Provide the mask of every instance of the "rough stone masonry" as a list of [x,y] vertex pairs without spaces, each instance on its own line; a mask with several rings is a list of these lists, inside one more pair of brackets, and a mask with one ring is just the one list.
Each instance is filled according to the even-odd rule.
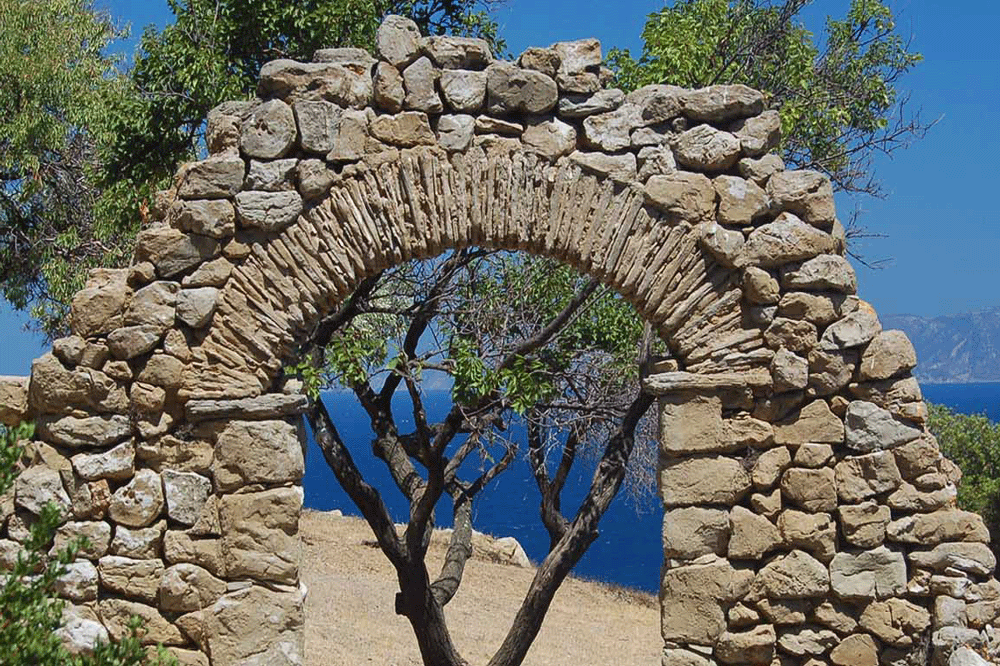
[[411,20],[390,15],[378,30],[378,60],[357,49],[318,50],[313,62],[271,61],[261,71],[257,100],[219,105],[207,118],[208,159],[181,167],[173,187],[157,197],[153,223],[140,232],[131,268],[95,271],[71,304],[73,333],[33,363],[31,377],[0,379],[0,420],[36,419],[29,461],[11,493],[0,499],[0,565],[14,557],[41,505],[52,500],[66,512],[56,543],[86,535],[91,543],[62,579],[60,593],[70,602],[62,635],[74,652],[122,634],[133,613],[147,622],[146,642],[166,644],[183,665],[302,664],[304,591],[299,580],[303,395],[281,390],[280,369],[313,329],[363,278],[392,265],[469,245],[519,250],[557,259],[616,288],[656,328],[673,355],[643,386],[659,397],[662,450],[658,485],[664,506],[662,586],[663,666],[769,665],[904,666],[975,664],[977,650],[995,650],[1000,590],[983,520],[955,507],[959,473],[927,431],[913,348],[901,332],[883,331],[873,309],[858,298],[830,183],[816,171],[788,171],[775,153],[781,123],[761,93],[739,85],[694,90],[655,84],[628,94],[611,88],[598,41],[584,40],[528,49],[514,62],[497,61],[481,39],[421,36]]

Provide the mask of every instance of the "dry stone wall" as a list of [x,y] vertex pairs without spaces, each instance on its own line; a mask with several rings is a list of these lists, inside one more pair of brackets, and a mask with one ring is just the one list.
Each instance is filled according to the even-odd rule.
[[262,69],[257,100],[222,104],[207,117],[208,159],[181,167],[174,188],[160,194],[128,270],[97,270],[72,302],[73,333],[34,362],[30,379],[0,379],[0,419],[38,421],[26,469],[0,505],[0,562],[11,560],[44,501],[54,501],[67,513],[56,544],[84,534],[91,542],[63,579],[60,593],[70,601],[63,635],[75,651],[121,635],[133,613],[147,621],[149,643],[163,642],[185,665],[302,664],[304,589],[299,578],[303,395],[279,384],[280,369],[362,279],[390,266],[470,245],[524,251],[557,259],[616,288],[657,329],[672,353],[644,378],[644,389],[659,396],[664,560],[661,586],[663,666],[736,664],[838,666],[945,664],[955,645],[992,648],[1000,595],[986,529],[978,516],[956,509],[957,468],[942,457],[926,426],[912,346],[902,333],[882,330],[874,310],[858,298],[829,181],[816,171],[787,171],[775,153],[781,123],[759,92],[737,85],[696,90],[654,84],[629,94],[610,88],[598,41],[585,40],[529,49],[514,63],[495,60],[481,39],[421,36],[409,20],[389,16],[378,31],[378,60],[356,49],[319,50],[313,62],[274,61]]

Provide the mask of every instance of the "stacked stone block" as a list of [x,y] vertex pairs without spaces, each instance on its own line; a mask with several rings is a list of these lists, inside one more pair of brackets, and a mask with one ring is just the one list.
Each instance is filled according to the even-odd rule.
[[883,331],[872,308],[858,299],[829,180],[814,171],[788,171],[772,151],[780,140],[780,119],[761,93],[739,85],[696,90],[654,84],[628,94],[611,88],[596,39],[528,49],[515,62],[496,61],[482,39],[422,36],[408,19],[389,16],[377,32],[378,58],[356,49],[322,49],[309,64],[282,59],[263,66],[256,100],[221,104],[207,118],[208,159],[181,167],[172,188],[159,194],[129,269],[96,271],[72,304],[73,333],[33,364],[31,379],[0,378],[0,420],[35,418],[39,428],[14,492],[0,499],[0,565],[14,556],[44,501],[54,501],[67,512],[56,545],[83,534],[92,542],[61,583],[70,605],[63,634],[75,651],[120,634],[133,613],[148,622],[147,643],[166,643],[184,664],[301,664],[304,611],[297,526],[301,502],[303,395],[280,386],[280,372],[361,280],[395,264],[471,245],[551,256],[611,285],[654,325],[672,353],[643,382],[660,399],[664,561],[661,590],[665,666],[736,664],[856,665],[945,663],[956,644],[990,647],[1000,601],[986,530],[978,516],[955,509],[956,470],[927,431],[912,346],[900,332]]

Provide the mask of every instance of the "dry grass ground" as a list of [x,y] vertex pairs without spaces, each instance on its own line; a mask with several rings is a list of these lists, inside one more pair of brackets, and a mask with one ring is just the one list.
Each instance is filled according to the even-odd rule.
[[[306,666],[330,666],[374,664],[381,666],[422,666],[409,622],[392,611],[397,582],[390,564],[372,542],[372,533],[363,519],[306,511],[300,524],[305,548],[303,575],[309,590],[306,609]],[[659,611],[654,596],[618,590],[590,581],[569,578],[558,591],[541,630],[525,661],[525,666],[605,666],[609,664],[655,666],[660,663]],[[461,653],[475,666],[485,665],[503,638],[535,572],[474,557],[467,566],[462,588],[446,609],[451,634]],[[435,568],[440,566],[444,542],[435,539],[429,556]]]

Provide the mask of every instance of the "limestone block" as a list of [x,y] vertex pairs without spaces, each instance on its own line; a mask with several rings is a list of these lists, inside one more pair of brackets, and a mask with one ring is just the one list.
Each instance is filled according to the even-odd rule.
[[79,477],[85,480],[94,480],[104,478],[116,480],[125,480],[131,478],[135,469],[135,445],[131,440],[106,451],[91,454],[85,453],[78,454],[72,457],[72,465]]
[[98,611],[101,620],[107,629],[113,640],[119,641],[129,635],[128,623],[133,616],[138,616],[142,621],[145,631],[142,635],[141,642],[145,645],[153,645],[160,643],[167,645],[183,645],[188,641],[178,628],[172,624],[154,608],[141,603],[119,599],[103,599],[98,604]]
[[753,181],[762,187],[773,174],[784,170],[785,166],[780,156],[772,153],[763,156],[758,159],[747,157],[741,158],[738,164],[738,171],[743,178]]
[[792,351],[806,354],[815,347],[817,339],[817,329],[811,322],[795,320],[784,317],[775,317],[764,332],[764,340],[768,347],[776,350],[784,347]]
[[740,156],[740,141],[730,133],[716,129],[709,125],[703,124],[681,133],[677,140],[674,152],[679,165],[697,171],[715,172],[727,170],[735,164]]
[[907,573],[905,561],[902,553],[890,550],[884,546],[854,554],[843,552],[835,554],[830,565],[830,576],[832,591],[840,598],[852,601],[865,601],[903,595],[906,591]]
[[808,259],[832,252],[835,247],[835,241],[832,236],[807,224],[792,214],[786,212],[778,216],[775,221],[758,227],[748,237],[746,247],[747,260],[753,265],[769,268]]
[[0,376],[0,424],[13,427],[26,418],[28,411],[28,399],[29,377]]
[[129,527],[145,527],[154,522],[162,510],[164,505],[162,486],[160,475],[150,469],[139,469],[131,481],[117,490],[114,494],[109,509],[109,516],[116,522]]
[[878,645],[872,637],[866,634],[853,634],[843,639],[830,653],[830,659],[834,666],[878,666],[878,661],[879,654]]
[[642,125],[641,108],[636,105],[626,103],[612,111],[586,117],[583,122],[583,141],[584,145],[595,150],[610,152],[616,152],[628,148],[631,144],[631,131]]
[[73,487],[69,489],[73,506],[73,517],[78,520],[95,520],[104,518],[111,501],[111,494],[109,484],[105,479],[92,482],[76,482]]
[[74,295],[71,305],[71,323],[73,332],[84,338],[106,334],[121,325],[124,303],[128,293],[127,278],[128,272],[123,270],[100,269],[91,273],[85,287]]
[[825,351],[814,349],[808,354],[809,366],[809,387],[819,396],[827,396],[838,392],[848,384],[853,376],[859,357],[857,350],[847,350]]
[[770,519],[776,519],[778,514],[781,510],[782,505],[780,489],[776,488],[769,494],[756,493],[751,496],[751,507],[760,514]]
[[806,170],[776,172],[768,181],[766,190],[774,203],[781,210],[792,212],[810,224],[821,226],[832,224],[836,216],[832,186],[828,177],[819,172]]
[[54,590],[57,595],[71,601],[82,602],[96,600],[98,595],[98,570],[89,560],[79,560],[67,564],[65,572],[55,581]]
[[561,58],[554,48],[529,47],[520,55],[517,61],[518,65],[523,68],[541,72],[554,79],[561,64]]
[[791,289],[807,291],[830,291],[846,294],[855,294],[857,290],[857,278],[854,270],[846,258],[838,254],[822,254],[799,264],[794,264],[782,267],[781,274],[782,286],[786,289]]
[[678,648],[665,648],[662,655],[661,666],[714,666],[713,662],[697,653],[689,650]]
[[760,625],[748,631],[740,632],[725,631],[719,638],[715,646],[715,657],[724,664],[770,664],[774,655],[776,639],[774,625]]
[[782,495],[807,511],[814,512],[833,511],[837,506],[837,492],[834,479],[834,470],[828,468],[814,469],[790,468],[783,473],[781,480],[781,487]]
[[400,147],[411,147],[419,145],[431,145],[437,142],[437,139],[432,131],[426,114],[418,111],[406,111],[392,116],[386,115],[379,116],[371,122],[370,129],[373,136],[383,142]]
[[744,236],[740,231],[727,229],[713,221],[700,224],[702,231],[699,238],[699,246],[711,255],[720,265],[730,268],[735,268],[743,265],[743,256],[741,252],[744,242]]
[[182,563],[171,566],[164,571],[160,580],[158,592],[159,606],[164,610],[175,612],[186,612],[199,610],[211,606],[227,591],[227,583],[217,578],[205,569],[194,564]]
[[319,63],[334,63],[346,65],[354,65],[360,68],[365,68],[370,69],[376,63],[376,59],[371,56],[368,51],[362,48],[352,47],[341,47],[337,48],[331,48],[319,49],[314,52],[312,60]]
[[388,15],[382,21],[376,33],[376,47],[378,55],[390,64],[396,67],[404,66],[417,58],[421,50],[421,37],[418,27],[411,19],[396,15]]
[[819,656],[824,654],[840,641],[834,632],[827,630],[806,627],[783,631],[778,640],[778,646],[784,652],[799,657],[804,657],[808,655]]
[[825,400],[819,399],[811,402],[804,407],[795,415],[775,425],[774,430],[774,439],[776,443],[796,446],[806,443],[822,443],[839,444],[843,442],[844,436],[844,424],[830,409],[829,405]]
[[664,556],[668,558],[693,559],[709,553],[725,555],[730,533],[729,514],[725,510],[697,507],[685,507],[667,510],[664,515],[662,536],[664,548]]
[[280,59],[265,63],[260,70],[258,86],[258,95],[263,98],[279,97],[293,103],[299,99],[325,100],[341,106],[358,109],[366,107],[372,98],[372,80],[369,66],[354,64],[328,63],[303,63],[285,59]]
[[515,113],[540,114],[548,112],[556,105],[558,98],[557,84],[549,77],[539,72],[521,69],[507,62],[495,62],[486,69],[487,77],[487,108],[490,113],[502,115]]
[[475,120],[473,116],[460,114],[444,115],[438,119],[437,128],[438,143],[448,151],[464,151],[471,145],[474,134]]
[[833,456],[833,448],[827,444],[810,444],[806,443],[798,447],[795,454],[795,463],[797,466],[814,468],[824,466]]
[[773,441],[773,426],[769,423],[745,414],[738,414],[731,418],[725,419],[723,425],[723,436],[726,441],[733,442],[740,447],[762,448],[770,446]]
[[873,501],[868,501],[860,504],[840,506],[838,510],[840,519],[841,528],[847,542],[854,546],[868,548],[881,545],[885,538],[886,527],[891,519],[891,513],[888,506],[880,505]]
[[[179,274],[217,255],[219,250],[218,241],[204,236],[187,234],[170,227],[150,227],[140,231],[136,240],[136,256],[139,261],[148,261],[154,265],[160,278],[169,278]],[[241,184],[243,179],[241,170],[240,177]]]
[[163,537],[163,555],[166,561],[171,564],[188,563],[195,564],[204,568],[214,575],[219,576],[225,576],[227,572],[227,556],[223,553],[222,540],[213,538],[196,538],[185,532],[172,530],[165,533]]
[[86,548],[80,549],[77,556],[93,560],[98,559],[107,553],[110,546],[112,531],[111,527],[106,521],[72,521],[66,523],[59,528],[55,535],[52,548],[52,552],[58,552],[62,550],[72,542],[79,538],[86,538],[89,544]]
[[678,172],[670,174],[650,176],[644,187],[645,201],[655,208],[679,219],[694,223],[712,219],[715,212],[715,190],[710,180],[704,175],[685,172]]
[[871,341],[881,330],[881,325],[873,309],[865,303],[860,308],[827,327],[820,341],[820,348],[829,351],[862,346]]
[[180,286],[176,282],[166,281],[157,281],[142,288],[135,292],[128,301],[123,322],[126,326],[154,326],[164,331],[173,326],[174,322],[177,296]]
[[919,438],[922,434],[921,430],[896,419],[890,412],[873,403],[865,401],[852,401],[848,407],[845,419],[846,430],[845,443],[853,449],[861,452],[888,450]]
[[397,68],[381,60],[376,65],[373,78],[374,94],[374,102],[382,109],[391,113],[397,113],[402,110],[405,91],[403,84],[403,79]]
[[775,355],[771,363],[771,371],[774,378],[774,391],[779,392],[790,390],[803,389],[808,385],[809,362],[804,358],[782,347]]
[[[325,155],[334,148],[334,141],[342,113],[342,108],[333,103],[321,100],[297,100],[292,107],[298,130],[299,144],[304,151]],[[253,183],[247,183],[247,189],[272,189],[263,187],[255,187]]]
[[712,645],[727,628],[723,606],[743,597],[747,592],[753,580],[753,574],[749,571],[736,569],[724,559],[717,559],[710,562],[666,569],[661,583],[661,594],[664,601],[661,607],[662,633],[664,640],[684,642],[700,645]]
[[771,304],[778,303],[780,299],[780,287],[778,281],[766,271],[754,266],[748,266],[743,273],[743,283],[744,294],[750,303],[757,304]]
[[333,148],[326,156],[327,161],[334,162],[351,162],[359,160],[365,155],[371,140],[369,133],[370,126],[369,119],[370,110],[363,111],[347,109],[342,113],[333,142]]
[[205,474],[210,470],[214,451],[212,443],[201,439],[181,440],[169,434],[152,440],[139,442],[137,446],[137,457],[146,466],[158,471],[168,469]]
[[930,615],[926,610],[906,600],[894,598],[885,601],[873,602],[866,607],[859,620],[860,626],[873,634],[883,642],[896,647],[910,647],[930,625]]
[[718,452],[737,448],[725,439],[721,399],[717,396],[695,396],[674,394],[659,397],[659,432],[662,451],[672,454]]
[[753,582],[751,594],[754,598],[785,599],[805,599],[823,597],[829,592],[829,573],[824,565],[803,551],[794,550],[789,553],[773,559],[758,572]]
[[208,324],[214,314],[219,294],[219,289],[212,287],[198,287],[200,288],[184,289],[178,294],[176,310],[177,319],[192,328],[201,328]]
[[894,447],[892,451],[896,459],[897,464],[904,479],[909,480],[914,480],[926,474],[937,471],[941,455],[939,448],[935,439],[930,436],[924,436],[910,442]]
[[47,353],[32,361],[31,378],[28,385],[28,397],[29,411],[36,414],[59,414],[68,412],[73,408],[90,411],[110,412],[124,410],[127,405],[124,390],[117,383],[104,373],[90,368],[82,367],[67,369],[52,353]]
[[621,90],[615,89],[607,89],[588,94],[574,94],[562,95],[559,99],[557,107],[557,114],[563,118],[574,119],[585,118],[589,116],[614,111],[624,102],[625,96]]
[[178,200],[171,206],[168,216],[174,226],[182,230],[205,236],[220,239],[231,237],[235,231],[235,211],[231,203],[225,199],[201,199],[199,200]]
[[812,619],[842,635],[851,633],[856,629],[857,623],[854,617],[852,607],[834,599],[822,602],[814,611]]
[[178,197],[182,199],[219,199],[231,197],[237,193],[242,186],[246,167],[243,160],[235,155],[222,155],[211,157],[203,161],[186,164],[179,169]]
[[236,196],[236,211],[241,223],[245,227],[255,228],[270,232],[278,232],[294,222],[302,210],[302,197],[295,191],[283,192],[243,191]]
[[748,493],[751,487],[750,476],[740,460],[718,456],[710,457],[686,457],[678,459],[668,459],[662,463],[659,479],[660,492],[666,507],[704,504],[734,505]]
[[885,451],[878,451],[867,455],[846,457],[835,466],[835,472],[838,496],[846,503],[857,503],[882,494],[891,492],[900,486],[902,480],[891,452]]
[[929,551],[912,551],[908,556],[911,563],[915,566],[932,570],[936,572],[943,572],[949,569],[954,569],[980,576],[988,576],[993,572],[996,566],[996,557],[985,543],[960,543],[941,543]]
[[35,465],[29,467],[19,474],[14,483],[14,497],[15,505],[28,511],[35,515],[40,515],[43,508],[47,503],[51,502],[58,508],[65,518],[71,509],[72,504],[63,484],[60,472],[45,465]]
[[231,421],[217,437],[213,472],[216,488],[222,491],[230,491],[251,483],[271,483],[275,484],[298,481],[304,472],[303,448],[294,425],[281,421]]
[[557,119],[553,118],[548,120],[538,120],[529,122],[527,127],[522,136],[522,141],[530,152],[534,152],[551,161],[575,151],[577,135],[574,127]]
[[220,504],[220,519],[223,533],[222,548],[227,565],[227,572],[230,577],[248,576],[263,580],[291,584],[297,583],[301,545],[297,537],[298,520],[302,504],[302,487],[286,487],[259,492],[224,496]]
[[205,140],[210,154],[237,154],[238,150],[239,130],[242,117],[249,113],[253,106],[252,102],[239,102],[231,101],[221,103],[208,112],[206,120]]
[[844,296],[839,294],[821,294],[805,292],[787,292],[780,300],[778,314],[783,317],[806,320],[819,326],[825,326],[840,318],[846,301]]
[[152,559],[160,556],[163,534],[166,528],[166,521],[162,520],[149,527],[133,529],[120,525],[116,526],[114,536],[110,546],[111,554],[134,559]]
[[805,622],[813,604],[811,600],[805,599],[769,599],[765,598],[756,602],[756,606],[767,621],[778,626],[798,625]]
[[806,513],[794,510],[786,510],[781,513],[778,519],[778,526],[785,544],[808,551],[823,562],[829,562],[836,552],[837,532],[836,523],[828,513]]
[[429,36],[421,39],[420,44],[422,51],[432,60],[435,65],[444,69],[479,70],[485,69],[494,59],[489,45],[485,40],[476,38],[448,36]]
[[767,110],[760,114],[752,117],[736,121],[728,130],[740,139],[743,154],[752,157],[759,157],[778,146],[781,136],[781,121],[779,113],[774,110]]
[[486,133],[514,137],[520,137],[524,131],[524,125],[520,123],[487,116],[477,116],[475,122],[475,130],[477,134]]
[[966,646],[961,646],[956,648],[949,658],[948,666],[990,666],[990,663],[971,648]]
[[594,70],[602,64],[602,52],[600,42],[595,38],[580,39],[582,40],[560,42],[553,44],[551,48],[559,57],[560,63],[559,70],[566,72],[574,73]]
[[764,190],[752,181],[729,175],[721,175],[712,180],[719,199],[719,206],[717,218],[720,224],[747,226],[768,212],[768,201]]
[[763,109],[764,103],[763,94],[744,85],[714,85],[702,89],[687,91],[680,97],[684,115],[692,120],[704,122],[721,123],[743,117],[757,116]]
[[917,362],[915,350],[905,333],[893,330],[881,332],[871,341],[863,353],[858,371],[858,381],[868,381],[888,379],[907,372],[916,366]]
[[155,603],[158,597],[159,584],[165,569],[163,562],[159,559],[134,559],[110,554],[99,559],[97,570],[100,575],[101,584],[104,588],[121,595],[149,603]]
[[476,113],[482,109],[486,95],[486,84],[487,76],[485,72],[461,70],[445,70],[441,73],[439,84],[445,101],[452,110],[463,113]]
[[[625,99],[626,103],[640,106],[644,125],[652,125],[675,119],[681,112],[681,97],[689,91],[676,86],[660,84],[651,84],[638,89],[628,94]],[[671,126],[679,129],[686,128],[687,124]]]
[[54,632],[60,639],[63,647],[72,655],[87,655],[92,654],[98,645],[109,642],[110,638],[106,628],[98,621],[73,612],[72,607],[68,606],[63,609],[62,625]]
[[406,67],[403,73],[404,88],[406,92],[403,104],[404,108],[435,114],[443,112],[443,104],[437,90],[437,81],[439,77],[439,72],[425,55],[419,58],[411,64]]
[[[640,181],[647,181],[651,176],[671,174],[677,171],[673,152],[666,146],[645,146],[639,150],[638,159],[638,177]],[[633,133],[633,144],[635,140],[635,133]]]
[[181,472],[170,470],[163,470],[162,475],[167,512],[170,518],[182,524],[193,525],[198,521],[205,503],[211,493],[212,487],[210,479],[192,472]]
[[163,338],[164,330],[160,325],[142,325],[119,328],[113,331],[108,337],[109,350],[116,359],[129,360],[153,350]]
[[740,506],[735,506],[730,513],[731,533],[728,549],[728,555],[729,559],[752,560],[758,560],[765,554],[781,544],[782,538],[778,529],[766,518],[758,515]]
[[[299,185],[299,191],[305,200],[314,200],[326,195],[334,181],[334,173],[327,167],[325,162],[321,160],[301,160],[298,165],[297,174]],[[222,286],[211,282],[212,286]]]
[[940,509],[956,507],[957,502],[957,490],[955,486],[950,484],[944,487],[930,491],[923,491],[908,483],[904,482],[887,499],[888,504],[893,510],[904,511],[913,511],[928,512]]
[[777,446],[762,452],[756,461],[752,470],[751,477],[755,488],[762,490],[769,489],[777,483],[785,469],[791,465],[791,456],[787,448],[783,446]]
[[989,543],[989,534],[981,517],[977,514],[965,511],[948,509],[931,513],[907,516],[889,523],[887,527],[887,535],[890,540],[902,543],[912,543],[931,546],[950,541],[961,541]]
[[599,152],[591,152],[575,151],[568,156],[570,162],[579,166],[585,171],[601,176],[607,176],[621,180],[634,180],[636,173],[636,157],[630,153],[618,155],[609,155]]

